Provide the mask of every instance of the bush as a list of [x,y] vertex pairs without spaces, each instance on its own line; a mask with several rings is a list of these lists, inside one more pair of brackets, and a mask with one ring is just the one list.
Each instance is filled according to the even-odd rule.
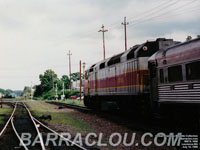
[[69,98],[71,96],[75,96],[76,94],[76,97],[79,92],[80,91],[75,90],[71,92],[70,91]]
[[65,98],[69,98],[70,96],[70,91],[65,91]]
[[[36,99],[51,100],[55,100],[56,99],[55,95],[56,95],[55,89],[51,89],[50,91],[43,93],[42,97],[34,97],[34,99],[35,99],[38,100]],[[65,90],[64,95],[65,93],[65,99],[70,98],[70,96],[74,96],[74,95],[78,96],[79,92],[80,91],[75,90],[71,92],[69,90]],[[58,91],[58,99],[61,99],[61,95],[64,93],[62,91]]]
[[46,99],[50,100],[55,99],[55,94],[56,96],[55,90],[51,89],[53,90],[51,90],[44,94],[42,96],[43,99]]

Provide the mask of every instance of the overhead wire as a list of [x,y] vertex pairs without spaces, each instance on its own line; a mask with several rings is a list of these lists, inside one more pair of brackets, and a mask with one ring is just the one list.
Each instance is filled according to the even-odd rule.
[[[186,14],[200,11],[199,7],[200,7],[200,6],[197,6],[198,7],[193,7],[193,9],[185,11],[185,10],[176,11],[175,13],[164,16],[167,17],[171,17],[181,15],[185,15],[183,14],[187,15]],[[166,19],[164,17],[160,17],[157,19]]]
[[[159,18],[158,18],[151,23],[161,22],[160,21],[164,22],[168,22],[169,20],[164,19],[166,18],[161,17]],[[185,14],[185,12],[183,13],[180,12],[180,13],[168,15],[165,17],[172,17],[181,15]],[[188,14],[196,12],[200,12],[200,9],[197,9],[193,10],[187,11],[187,15]]]
[[154,19],[158,18],[165,15],[165,14],[169,14],[167,13],[174,11],[172,10],[176,10],[176,11],[184,8],[184,7],[189,5],[199,0],[192,0],[194,1],[190,1],[190,2],[186,4],[181,6],[182,7],[177,7],[167,11],[168,12],[161,13],[163,14],[158,14],[158,15],[147,18],[140,21],[137,21],[133,24],[129,24],[133,26],[134,25],[140,24],[148,21]]
[[[174,5],[178,3],[180,0],[176,0],[175,2],[167,4],[168,5],[162,5],[157,8],[159,9],[154,9],[154,10],[147,13],[148,14],[143,16],[145,17],[138,19],[136,19],[134,18],[134,22],[137,21],[135,22],[140,21],[146,18],[155,14],[159,13],[159,12],[169,8]],[[129,23],[133,22],[133,20],[131,20],[133,18],[129,19],[129,21],[130,19]]]
[[[146,22],[153,19],[163,16],[168,13],[173,11],[174,10],[176,11],[182,9],[187,6],[193,3],[198,1],[199,0],[194,0],[190,1],[182,6],[177,8],[177,7],[173,9],[173,8],[169,10],[168,9],[177,4],[180,2],[183,2],[183,0],[169,0],[167,1],[162,3],[146,11],[145,11],[138,15],[137,16],[135,15],[131,17],[129,17],[129,25],[133,26],[134,25],[140,24],[144,22]],[[113,29],[120,26],[120,21],[117,21],[117,22],[108,25],[107,24],[108,28]],[[90,30],[92,31],[88,33],[85,36],[93,35],[98,31]],[[165,12],[162,11],[166,11],[167,12]],[[163,13],[162,13],[160,12],[164,12]],[[134,17],[134,21],[133,19]],[[97,35],[96,33],[95,35]],[[134,24],[131,24],[132,23]]]

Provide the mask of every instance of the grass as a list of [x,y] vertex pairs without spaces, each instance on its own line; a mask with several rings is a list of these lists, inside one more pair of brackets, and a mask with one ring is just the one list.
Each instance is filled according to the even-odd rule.
[[25,99],[22,97],[17,97],[15,98],[3,98],[4,101],[20,101]]
[[68,125],[72,128],[78,131],[94,131],[88,124],[78,119],[70,112],[62,112],[58,109],[57,109],[55,105],[53,105],[46,103],[43,101],[27,101],[26,103],[28,104],[32,112],[34,112],[34,115],[38,117],[43,116],[41,115],[47,114],[52,116],[52,120],[51,121],[56,123]]
[[[72,99],[68,99],[66,100],[60,100],[56,101],[58,102],[69,104],[81,106],[85,106],[83,102],[83,100],[76,100]],[[56,100],[48,100],[50,101],[54,101]]]
[[5,117],[10,115],[10,114],[12,110],[9,106],[5,105],[3,105],[3,108],[0,108],[0,124],[3,124],[5,120]]

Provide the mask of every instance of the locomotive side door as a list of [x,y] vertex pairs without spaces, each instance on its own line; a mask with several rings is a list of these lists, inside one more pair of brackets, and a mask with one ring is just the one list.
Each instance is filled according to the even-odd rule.
[[133,82],[134,78],[133,80],[133,74],[134,64],[133,63],[135,62],[132,61],[127,63],[127,68],[126,72],[130,72],[126,75],[127,80],[127,84],[128,86],[126,91],[128,92],[126,93],[132,93],[133,91]]
[[98,84],[98,76],[96,71],[95,73],[95,94],[97,94]]
[[110,84],[110,91],[111,93],[115,93],[117,89],[116,86],[116,66],[114,66],[110,68],[110,82],[109,80]]

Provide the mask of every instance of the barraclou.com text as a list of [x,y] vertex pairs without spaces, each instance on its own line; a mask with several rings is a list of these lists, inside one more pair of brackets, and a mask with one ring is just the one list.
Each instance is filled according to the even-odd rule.
[[[136,140],[136,133],[132,133],[132,135],[128,135],[128,133],[124,133],[123,135],[119,133],[114,133],[110,135],[109,139],[109,143],[103,143],[103,133],[99,133],[98,135],[95,133],[90,133],[88,134],[83,138],[81,134],[77,133],[75,137],[72,138],[71,134],[67,133],[56,134],[52,133],[48,133],[45,137],[46,138],[42,138],[45,145],[46,146],[50,145],[50,144],[54,146],[64,146],[62,145],[71,146],[77,145],[84,146],[82,145],[91,146],[96,146],[103,147],[110,145],[114,147],[119,146],[121,143],[125,146],[137,146],[141,145],[146,147],[149,146],[154,145],[159,147],[160,146],[180,146],[182,135],[181,133],[176,134],[172,133],[167,134],[163,133],[156,133],[158,134],[154,135],[151,133],[144,133],[140,138]],[[31,142],[32,136],[30,133],[21,133],[21,138],[23,142],[26,146],[34,146],[40,142],[42,135],[38,136],[32,141]],[[132,136],[130,137],[128,141],[128,136]],[[21,147],[22,143],[20,143]],[[43,140],[46,139],[45,141]]]

